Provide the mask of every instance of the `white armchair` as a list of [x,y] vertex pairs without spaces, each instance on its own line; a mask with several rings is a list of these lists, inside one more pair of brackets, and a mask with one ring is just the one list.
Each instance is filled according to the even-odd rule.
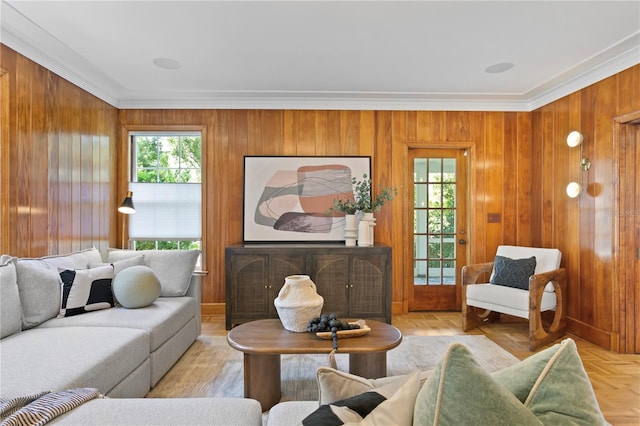
[[[556,249],[524,247],[520,246],[499,246],[496,253],[496,261],[464,266],[462,270],[462,329],[468,331],[486,322],[497,321],[501,313],[529,319],[529,333],[530,349],[534,350],[564,335],[566,331],[566,271],[560,267],[561,252]],[[546,311],[555,311],[553,319],[548,329],[543,326],[542,313]],[[486,273],[491,273],[488,283],[477,283],[479,277]],[[536,262],[530,261],[533,256]]]

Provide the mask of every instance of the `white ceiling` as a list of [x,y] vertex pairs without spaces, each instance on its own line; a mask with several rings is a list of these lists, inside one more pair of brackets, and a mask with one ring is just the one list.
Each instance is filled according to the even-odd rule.
[[[463,110],[529,111],[640,62],[640,0],[618,1],[253,1],[1,1],[1,42],[118,108],[246,108]],[[160,69],[152,63],[155,58],[169,58],[182,63],[178,70]],[[486,67],[507,62],[515,65],[503,73],[486,73]]]

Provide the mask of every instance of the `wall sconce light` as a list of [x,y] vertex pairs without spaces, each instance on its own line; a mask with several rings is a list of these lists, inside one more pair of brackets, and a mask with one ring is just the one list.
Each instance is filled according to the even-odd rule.
[[568,134],[567,139],[567,145],[571,148],[575,147],[580,146],[580,156],[581,158],[580,163],[582,172],[581,176],[580,183],[573,181],[568,184],[566,190],[567,195],[571,198],[577,198],[582,191],[583,185],[583,174],[590,169],[591,164],[590,160],[584,157],[582,151],[582,143],[584,138],[580,131],[573,131]]
[[[119,212],[127,216],[135,213],[136,211],[132,199],[132,195],[133,195],[132,191],[128,191],[125,198],[122,203],[118,209]],[[126,248],[125,239],[125,222],[126,224],[125,218],[123,218],[122,225],[122,248]]]

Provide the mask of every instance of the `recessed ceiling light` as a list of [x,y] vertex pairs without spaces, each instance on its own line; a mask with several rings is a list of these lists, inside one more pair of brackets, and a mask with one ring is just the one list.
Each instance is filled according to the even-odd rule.
[[169,58],[154,58],[153,63],[158,67],[164,69],[171,70],[175,70],[181,68],[181,63],[176,60]]
[[512,68],[513,68],[514,64],[509,62],[506,62],[502,63],[498,63],[490,66],[485,69],[485,72],[490,73],[499,73],[504,72]]

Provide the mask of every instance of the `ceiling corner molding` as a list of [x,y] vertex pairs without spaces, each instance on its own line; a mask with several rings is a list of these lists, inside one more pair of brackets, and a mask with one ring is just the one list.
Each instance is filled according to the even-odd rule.
[[538,91],[534,90],[528,93],[529,101],[529,110],[532,111],[570,94],[582,89],[634,66],[640,64],[640,31],[626,40],[628,46],[627,50],[608,60],[589,68],[584,72],[564,81],[563,83],[549,89],[535,93]]
[[[92,65],[88,63],[75,52],[54,38],[48,33],[25,17],[6,2],[1,3],[0,40],[3,44],[61,77],[113,106],[117,107],[117,97],[110,94],[97,85],[85,79],[77,69],[80,62],[83,73],[95,77],[101,76],[103,80],[107,77]],[[68,56],[74,58],[75,69],[63,65],[51,55],[45,53],[40,49],[34,47],[35,43],[29,42],[35,38],[47,43],[51,51],[59,54],[62,52],[66,55],[58,55],[62,57]],[[104,85],[107,81],[100,81]]]

